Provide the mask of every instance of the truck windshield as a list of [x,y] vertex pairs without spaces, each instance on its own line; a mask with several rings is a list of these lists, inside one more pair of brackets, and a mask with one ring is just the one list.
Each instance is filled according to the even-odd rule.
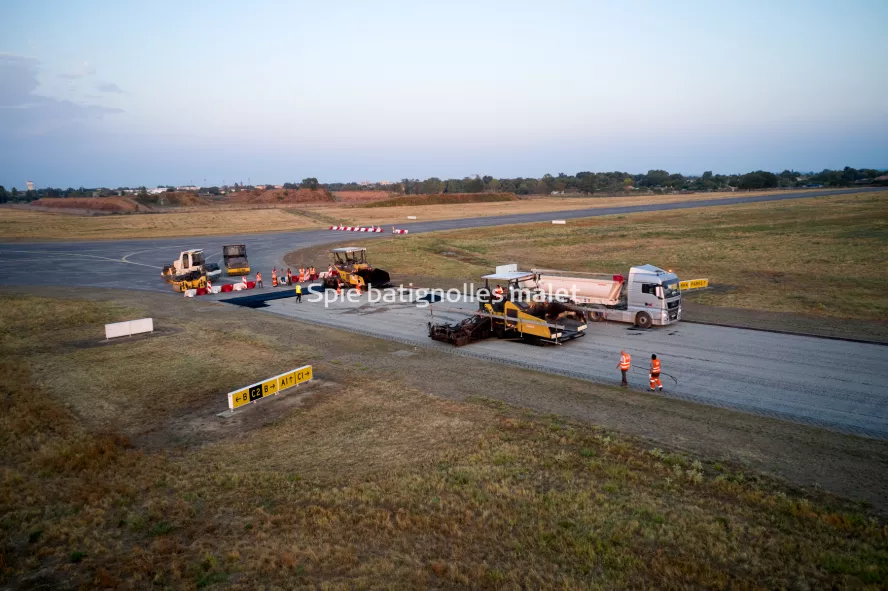
[[665,283],[663,284],[664,298],[668,299],[680,295],[679,281],[672,281],[674,282]]

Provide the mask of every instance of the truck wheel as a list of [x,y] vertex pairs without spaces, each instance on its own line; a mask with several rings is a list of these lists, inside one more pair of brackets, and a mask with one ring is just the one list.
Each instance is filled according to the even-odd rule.
[[650,315],[646,312],[639,312],[636,317],[636,321],[635,323],[637,327],[645,329],[652,327],[652,319]]

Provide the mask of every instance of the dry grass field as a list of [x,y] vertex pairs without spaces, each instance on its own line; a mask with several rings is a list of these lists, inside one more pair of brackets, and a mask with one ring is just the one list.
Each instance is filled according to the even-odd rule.
[[545,268],[612,273],[627,272],[632,264],[650,263],[673,270],[682,278],[708,277],[714,289],[695,294],[694,300],[703,304],[779,312],[796,312],[828,317],[883,321],[888,317],[888,281],[879,270],[888,258],[888,191],[882,192],[765,203],[570,220],[567,225],[535,224],[445,232],[393,238],[372,243],[372,261],[400,277],[414,278],[418,282],[440,277],[454,284],[478,279],[497,265],[518,262],[521,269]]
[[[0,314],[0,458],[0,585],[15,588],[397,588],[734,588],[880,588],[888,578],[888,527],[882,518],[828,495],[809,497],[778,482],[712,459],[671,451],[591,425],[478,399],[455,401],[435,396],[436,385],[416,388],[385,367],[396,345],[222,306],[163,296],[128,296],[121,304],[105,291],[101,301],[5,294]],[[306,393],[263,402],[225,422],[215,417],[229,389],[304,363],[312,363],[321,381]],[[101,344],[102,323],[145,314],[157,317],[158,335]],[[548,391],[568,380],[527,373],[525,384]],[[615,388],[582,384],[586,396],[609,396]],[[453,359],[462,371],[476,371],[479,363]],[[875,457],[859,448],[856,458]]]
[[200,212],[86,216],[6,208],[0,208],[0,240],[6,241],[25,240],[102,240],[220,235],[308,229],[322,227],[322,223],[291,210],[277,209],[248,209],[244,210],[216,209],[205,207]]

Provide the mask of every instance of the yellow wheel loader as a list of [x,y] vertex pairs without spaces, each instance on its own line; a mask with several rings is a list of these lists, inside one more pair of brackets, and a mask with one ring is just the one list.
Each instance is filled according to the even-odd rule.
[[172,284],[174,291],[183,292],[189,289],[206,288],[207,282],[203,249],[181,251],[179,258],[170,265],[164,267],[162,271],[161,276],[164,280]]
[[386,271],[370,266],[366,256],[366,248],[358,247],[344,247],[331,249],[333,271],[324,275],[323,283],[325,288],[335,289],[340,282],[344,288],[354,287],[360,285],[363,289],[368,286],[381,287],[388,285],[390,281],[390,275]]

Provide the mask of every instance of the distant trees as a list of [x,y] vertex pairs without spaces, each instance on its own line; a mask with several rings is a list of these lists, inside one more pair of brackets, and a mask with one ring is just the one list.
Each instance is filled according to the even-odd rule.
[[318,189],[319,185],[317,178],[312,177],[306,178],[302,180],[301,187],[313,190]]
[[773,173],[760,170],[743,175],[740,179],[738,187],[742,189],[752,190],[759,189],[773,188],[778,186],[778,181],[777,176]]
[[17,201],[18,199],[19,192],[17,188],[13,187],[11,191],[11,198],[13,201]]
[[9,199],[9,195],[7,191],[4,186],[0,185],[0,203],[6,203]]

